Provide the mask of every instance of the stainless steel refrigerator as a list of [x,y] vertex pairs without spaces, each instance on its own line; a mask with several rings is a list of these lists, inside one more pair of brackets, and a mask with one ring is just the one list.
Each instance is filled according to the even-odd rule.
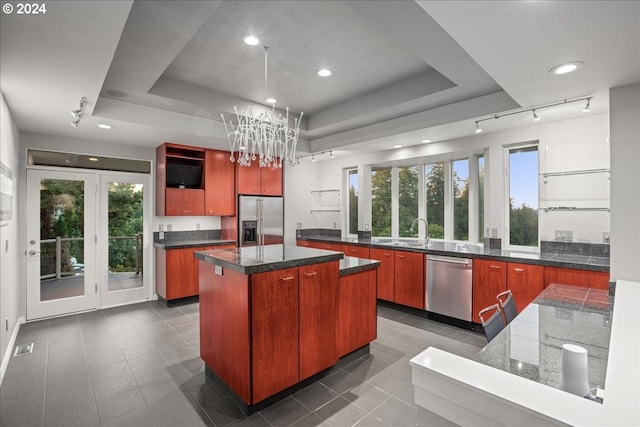
[[283,244],[284,240],[284,220],[283,197],[253,196],[239,196],[238,203],[238,214],[239,222],[238,226],[239,234],[238,243],[240,247],[249,246],[256,246],[259,242],[260,230],[264,230],[264,244]]

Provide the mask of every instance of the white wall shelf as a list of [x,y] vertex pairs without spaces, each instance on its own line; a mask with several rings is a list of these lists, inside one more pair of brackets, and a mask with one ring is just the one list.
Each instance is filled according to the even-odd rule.
[[600,169],[589,169],[569,171],[554,172],[550,172],[542,173],[541,176],[546,178],[547,177],[559,176],[580,175],[585,174],[608,173],[611,171],[605,168]]
[[605,207],[577,207],[557,206],[553,206],[551,207],[546,207],[541,209],[545,211],[545,212],[556,211],[604,211],[609,212],[611,208]]
[[312,209],[311,211],[312,213],[329,212],[340,212],[340,210],[338,209]]

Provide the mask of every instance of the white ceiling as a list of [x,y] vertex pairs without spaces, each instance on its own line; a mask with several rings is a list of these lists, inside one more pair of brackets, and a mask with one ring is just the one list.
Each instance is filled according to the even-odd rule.
[[[473,135],[473,120],[517,108],[527,108],[582,96],[593,96],[592,114],[608,111],[608,88],[640,81],[640,1],[232,1],[48,1],[46,16],[1,15],[0,82],[2,91],[20,130],[153,147],[165,141],[227,149],[220,113],[229,117],[234,106],[264,108],[264,51],[261,45],[252,48],[242,43],[242,35],[254,33],[269,47],[268,92],[279,100],[278,109],[287,105],[294,114],[304,111],[301,152],[348,149],[352,152],[390,149],[391,142],[412,146],[425,138],[441,140]],[[585,65],[573,74],[558,77],[547,72],[556,64],[579,60]],[[486,124],[489,131],[521,125],[527,118],[519,115]],[[78,128],[71,127],[69,110],[77,108],[81,96],[88,98],[85,113]],[[582,114],[581,109],[564,106],[544,119],[559,120]],[[318,78],[316,71],[326,66],[335,72],[330,78]],[[108,131],[97,128],[99,122],[116,126]]]

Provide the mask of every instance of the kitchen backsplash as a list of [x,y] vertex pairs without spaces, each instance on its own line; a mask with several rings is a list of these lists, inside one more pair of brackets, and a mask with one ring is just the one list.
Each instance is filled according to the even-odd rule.
[[296,229],[296,237],[322,236],[337,237],[341,237],[341,230],[334,229],[316,228],[312,228],[308,229]]
[[573,242],[551,241],[541,241],[541,253],[577,255],[600,257],[608,258],[610,255],[610,244],[589,243]]
[[163,242],[163,243],[187,240],[214,240],[221,239],[221,230],[192,230],[188,231],[164,231],[164,239],[160,240],[159,232],[153,232],[153,239],[154,243]]

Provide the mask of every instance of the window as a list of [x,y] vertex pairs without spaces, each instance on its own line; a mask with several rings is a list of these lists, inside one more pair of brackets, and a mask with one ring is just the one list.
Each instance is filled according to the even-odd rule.
[[478,236],[479,242],[483,241],[484,234],[483,229],[484,231],[484,185],[485,171],[484,156],[479,156],[478,159],[478,218],[478,228],[479,234]]
[[399,167],[399,193],[398,197],[399,201],[399,237],[418,237],[418,227],[411,228],[414,219],[418,217],[418,182],[419,166],[413,166],[409,167]]
[[426,213],[428,225],[428,234],[430,238],[444,239],[445,202],[444,197],[445,193],[444,168],[444,162],[425,165],[426,206]]
[[372,237],[391,237],[391,224],[392,200],[391,177],[391,168],[372,169],[371,194],[372,218]]
[[348,216],[347,220],[348,226],[348,234],[358,234],[358,169],[348,169],[348,183],[349,191],[347,204],[348,202]]
[[509,241],[510,245],[538,247],[538,146],[526,146],[524,147],[512,148],[508,150],[509,186]]
[[453,181],[454,217],[454,240],[468,240],[469,220],[469,159],[463,159],[452,162],[453,176]]

